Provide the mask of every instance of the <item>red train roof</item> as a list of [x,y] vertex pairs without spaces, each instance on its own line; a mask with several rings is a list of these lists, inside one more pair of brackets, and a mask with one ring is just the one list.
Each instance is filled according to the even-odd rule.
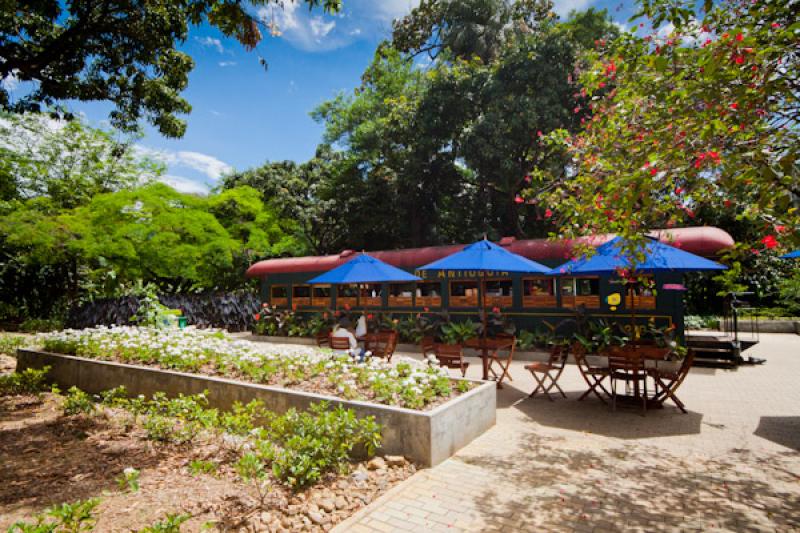
[[[715,227],[690,227],[665,230],[654,230],[651,235],[666,243],[704,257],[716,257],[722,250],[734,246],[734,240],[727,232]],[[557,262],[568,260],[576,244],[589,243],[597,247],[613,238],[615,234],[606,234],[593,237],[585,237],[573,240],[552,241],[547,239],[516,240],[508,237],[501,240],[499,244],[512,252],[536,261]],[[269,274],[288,273],[321,272],[330,270],[348,261],[356,251],[346,250],[337,255],[294,257],[263,260],[253,264],[246,272],[247,277],[262,277]],[[439,259],[461,250],[465,244],[450,245],[382,251],[370,251],[369,254],[391,265],[410,270]]]

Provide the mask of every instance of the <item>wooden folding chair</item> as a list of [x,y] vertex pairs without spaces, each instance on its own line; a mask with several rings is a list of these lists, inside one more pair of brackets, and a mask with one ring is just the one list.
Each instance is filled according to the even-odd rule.
[[420,342],[421,350],[423,357],[427,358],[428,355],[436,355],[436,345],[434,337],[428,336],[424,336]]
[[342,337],[334,336],[332,332],[328,335],[328,343],[330,348],[337,351],[345,351],[349,352],[350,348],[350,339],[346,337]]
[[[488,371],[493,375],[499,387],[502,383],[503,379],[507,377],[510,381],[514,381],[512,377],[509,373],[509,368],[513,358],[515,350],[516,339],[512,336],[507,338],[502,338],[494,349],[489,354]],[[495,364],[499,367],[499,373],[494,369]],[[503,353],[507,351],[507,356],[503,357]]]
[[329,346],[329,340],[330,330],[326,329],[317,333],[315,336],[316,343],[318,347]]
[[441,344],[435,344],[435,355],[439,362],[439,366],[442,367],[461,369],[462,377],[464,376],[469,365],[469,363],[464,361],[463,352],[461,345]]
[[611,392],[604,387],[603,382],[611,374],[608,366],[601,366],[589,364],[586,355],[586,350],[580,345],[573,345],[572,352],[579,370],[584,379],[589,387],[577,400],[581,401],[586,398],[590,393],[594,393],[602,402],[607,403],[605,398],[597,389],[599,388],[607,397],[611,396]]
[[386,358],[387,362],[390,362],[397,343],[397,332],[393,331],[387,331],[385,332],[379,332],[368,336],[365,341],[365,349],[372,352],[372,356]]
[[[609,350],[608,355],[611,386],[612,410],[616,410],[617,396],[617,391],[616,386],[618,381],[623,381],[627,386],[633,384],[636,398],[640,398],[642,402],[642,414],[646,416],[647,406],[647,377],[648,373],[645,368],[641,353],[637,351],[635,346]],[[643,391],[640,390],[640,382],[643,386]]]
[[530,399],[541,390],[546,395],[549,400],[554,401],[550,394],[550,390],[555,387],[561,394],[564,398],[568,398],[557,382],[564,369],[569,351],[567,346],[554,346],[551,351],[550,355],[547,362],[537,362],[525,366],[526,369],[530,371],[537,384],[536,388],[529,395]]
[[656,388],[653,400],[662,404],[668,397],[684,414],[688,414],[684,404],[675,394],[676,391],[688,374],[693,362],[695,354],[693,350],[689,350],[680,367],[677,371],[670,371],[657,367],[648,371],[653,378]]

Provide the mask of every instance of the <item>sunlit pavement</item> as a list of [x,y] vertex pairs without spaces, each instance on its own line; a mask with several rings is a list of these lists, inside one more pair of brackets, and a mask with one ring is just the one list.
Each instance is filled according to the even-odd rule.
[[[526,398],[535,385],[523,362],[512,362],[512,381],[498,392],[497,425],[437,467],[420,472],[335,529],[339,532],[380,531],[634,531],[673,530],[800,531],[800,336],[768,334],[747,354],[767,358],[766,364],[729,370],[694,368],[678,392],[690,412],[684,415],[668,402],[663,410],[650,410],[644,418],[636,408],[620,408],[615,412],[595,398],[576,401],[587,387],[576,367],[569,365],[559,381],[569,399]],[[480,360],[471,358],[468,378],[480,376]]]

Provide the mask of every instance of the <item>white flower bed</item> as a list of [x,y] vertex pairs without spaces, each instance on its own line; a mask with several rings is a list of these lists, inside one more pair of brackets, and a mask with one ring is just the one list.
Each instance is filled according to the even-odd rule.
[[[62,331],[40,335],[39,340],[46,351],[128,363],[152,365],[188,372],[198,372],[235,378],[355,399],[420,409],[453,395],[454,384],[445,370],[409,358],[397,357],[393,365],[375,357],[359,365],[349,355],[305,346],[281,346],[277,352],[263,351],[248,341],[230,339],[224,332],[188,328],[184,330],[116,326]],[[459,390],[466,390],[467,384],[460,381]]]

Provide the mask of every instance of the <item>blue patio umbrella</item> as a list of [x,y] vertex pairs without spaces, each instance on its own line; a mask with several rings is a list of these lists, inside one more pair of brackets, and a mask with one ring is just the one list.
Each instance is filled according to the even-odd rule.
[[[568,262],[554,268],[550,271],[550,275],[606,275],[625,270],[630,270],[640,273],[707,271],[716,271],[728,269],[723,265],[653,239],[647,241],[641,251],[642,255],[641,260],[637,260],[631,256],[630,252],[624,250],[625,241],[621,237],[617,237],[598,247],[595,254],[589,257],[585,256]],[[632,306],[631,310],[632,332],[636,335],[634,324],[635,318]]]
[[783,255],[782,254],[781,258],[789,259],[796,258],[800,258],[800,250],[796,250]]
[[309,281],[308,284],[340,284],[363,283],[402,282],[412,282],[422,280],[420,278],[400,269],[383,262],[363,252],[351,260]]
[[486,337],[487,333],[486,300],[485,279],[487,273],[495,272],[547,274],[550,268],[509,251],[491,242],[484,238],[484,239],[464,247],[461,251],[418,268],[419,271],[475,271],[481,273],[482,312],[481,313],[484,343],[482,348],[483,356],[483,369],[484,379],[488,378]]
[[598,247],[595,254],[590,257],[582,257],[563,264],[548,271],[552,275],[571,275],[575,274],[592,275],[602,275],[628,269],[641,273],[670,272],[712,271],[728,269],[723,265],[718,263],[655,240],[648,240],[644,245],[642,261],[632,261],[631,254],[623,249],[625,242],[622,238],[617,237]]

